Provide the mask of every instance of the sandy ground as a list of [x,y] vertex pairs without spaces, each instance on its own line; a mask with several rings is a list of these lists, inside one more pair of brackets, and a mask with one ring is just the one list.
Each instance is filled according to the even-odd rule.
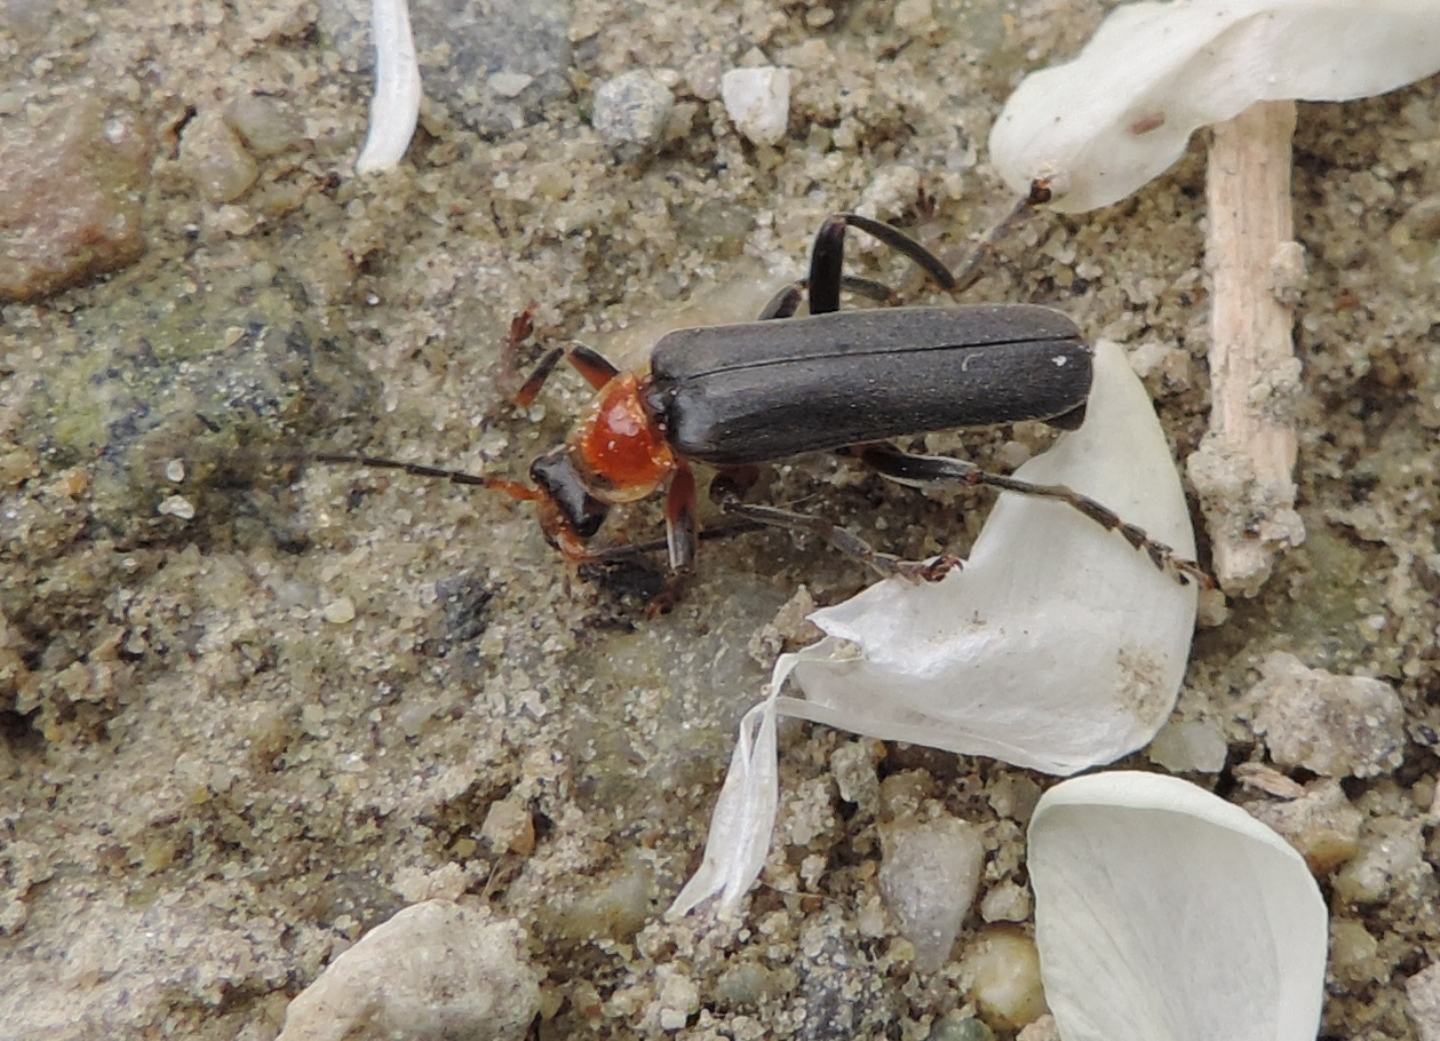
[[[915,972],[905,942],[876,921],[877,819],[839,798],[832,762],[854,762],[855,737],[808,725],[783,731],[781,841],[737,935],[657,918],[696,863],[739,715],[754,700],[781,636],[772,621],[799,589],[832,603],[866,583],[854,562],[778,533],[705,545],[699,582],[669,617],[644,618],[642,569],[591,583],[569,575],[522,504],[400,475],[276,464],[285,452],[327,446],[515,475],[564,432],[587,395],[578,378],[559,377],[527,415],[507,405],[502,345],[512,316],[534,300],[540,342],[571,336],[633,361],[661,324],[748,315],[801,265],[823,215],[858,205],[957,255],[1011,203],[982,160],[988,126],[1020,74],[1073,51],[1103,15],[1101,2],[797,4],[467,4],[416,14],[430,94],[408,159],[397,172],[361,181],[350,170],[364,132],[370,83],[362,3],[0,0],[0,138],[9,140],[90,98],[149,135],[141,259],[105,279],[0,310],[0,1038],[273,1038],[290,999],[363,932],[419,898],[462,896],[524,926],[543,986],[538,1037],[646,1037],[678,1002],[684,1038],[941,1038],[938,1017],[968,1007],[962,971]],[[1238,707],[1268,652],[1393,683],[1407,711],[1402,766],[1342,789],[1364,823],[1344,863],[1380,864],[1373,888],[1327,891],[1336,939],[1324,1037],[1416,1041],[1403,984],[1440,950],[1434,801],[1440,721],[1436,200],[1440,198],[1440,105],[1434,80],[1377,100],[1300,108],[1295,184],[1298,233],[1311,258],[1300,310],[1300,509],[1308,535],[1262,590],[1201,631],[1177,715],[1224,733],[1227,769],[1192,780],[1247,801],[1232,769],[1266,754]],[[1200,147],[1136,198],[1089,216],[1032,222],[974,290],[974,299],[1047,301],[1137,353],[1178,458],[1195,450],[1208,415]],[[908,557],[965,548],[983,516],[983,500],[919,496],[824,461],[776,468],[761,493],[815,508]],[[993,795],[1026,774],[989,762],[867,742],[864,759],[986,830],[986,889],[1023,881],[1023,809]],[[618,159],[589,123],[595,86],[631,68],[651,69],[675,96],[662,142],[639,160]],[[715,94],[720,70],[765,61],[795,70],[789,136],[775,149],[739,137]],[[1029,430],[931,440],[985,460],[1044,442]],[[627,511],[616,538],[658,534],[657,505]],[[902,263],[862,249],[858,268],[895,280]],[[468,18],[481,22],[483,45],[458,39]]]

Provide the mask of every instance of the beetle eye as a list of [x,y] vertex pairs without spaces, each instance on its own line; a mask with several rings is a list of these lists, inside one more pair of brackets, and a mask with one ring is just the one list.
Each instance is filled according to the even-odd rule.
[[566,522],[575,534],[587,540],[596,534],[607,516],[609,506],[589,494],[584,480],[571,460],[569,450],[562,446],[535,459],[530,468],[530,477],[560,509]]

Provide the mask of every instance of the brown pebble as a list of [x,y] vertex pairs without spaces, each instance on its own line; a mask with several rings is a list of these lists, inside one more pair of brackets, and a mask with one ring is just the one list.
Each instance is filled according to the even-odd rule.
[[0,183],[7,187],[0,195],[0,301],[27,301],[37,299],[131,264],[144,252],[141,204],[150,173],[150,139],[134,114],[87,97],[56,112],[38,124],[9,134],[0,146]]

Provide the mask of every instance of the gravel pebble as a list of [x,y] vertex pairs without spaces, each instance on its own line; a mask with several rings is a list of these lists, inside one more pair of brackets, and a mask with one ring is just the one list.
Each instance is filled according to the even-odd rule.
[[325,621],[334,624],[345,624],[354,620],[356,614],[354,605],[350,598],[342,596],[324,605],[321,612]]
[[1224,767],[1227,751],[1226,739],[1217,724],[1193,720],[1169,723],[1158,733],[1147,752],[1151,761],[1173,773],[1195,772],[1206,773],[1217,773]]
[[150,177],[150,141],[134,113],[120,107],[107,108],[100,100],[86,97],[60,109],[32,127],[7,125],[0,151],[0,300],[32,300],[80,283],[94,275],[116,270],[137,260],[145,249],[141,202]]
[[757,145],[776,145],[784,138],[788,123],[790,96],[790,74],[788,69],[772,67],[731,69],[724,74],[721,84],[721,95],[728,114],[741,134]]
[[181,166],[204,198],[213,203],[233,202],[245,194],[258,178],[259,168],[234,130],[227,124],[219,111],[211,110],[200,114],[186,126],[181,138],[180,157]]
[[1391,771],[1402,762],[1405,739],[1403,706],[1393,689],[1383,681],[1365,677],[1336,675],[1323,670],[1308,668],[1292,655],[1274,652],[1261,665],[1262,678],[1248,693],[1256,731],[1264,736],[1274,762],[1285,767],[1302,767],[1327,776],[1371,777]]
[[1369,822],[1362,832],[1360,853],[1343,866],[1335,878],[1334,891],[1338,897],[1353,904],[1376,903],[1433,879],[1434,867],[1425,860],[1424,838],[1420,821],[1383,818]]
[[647,71],[635,70],[620,75],[601,84],[595,93],[592,123],[596,130],[611,148],[624,158],[637,158],[657,149],[661,143],[667,119],[673,104],[671,91]]
[[985,850],[977,828],[963,821],[949,817],[928,821],[900,821],[881,827],[884,855],[879,874],[881,892],[900,931],[914,944],[916,966],[925,972],[939,969],[946,961],[960,925],[976,897]]
[[1245,805],[1251,814],[1281,835],[1305,858],[1312,871],[1324,876],[1358,853],[1360,829],[1365,816],[1349,802],[1339,782],[1332,780],[1318,780],[1304,788],[1298,797],[1284,801],[1264,802]]
[[1440,961],[1406,979],[1405,987],[1410,1015],[1417,1029],[1420,1041],[1440,1041]]
[[1041,1016],[1046,1010],[1037,952],[1033,940],[1011,927],[993,927],[984,931],[967,951],[962,963],[962,973],[968,984],[969,994],[991,1026],[1007,1029],[1019,1028]]
[[462,1036],[475,1041],[508,1041],[522,1037],[538,1010],[540,998],[537,975],[526,959],[524,931],[515,923],[493,919],[488,913],[444,900],[432,900],[403,909],[333,961],[320,977],[290,1003],[278,1041],[383,1041],[398,1037],[422,1041],[441,1041]]

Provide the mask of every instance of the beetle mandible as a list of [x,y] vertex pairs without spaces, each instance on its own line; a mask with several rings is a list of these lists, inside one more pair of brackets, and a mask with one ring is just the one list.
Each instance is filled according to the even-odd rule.
[[[1082,422],[1091,384],[1091,351],[1074,322],[1058,310],[1034,305],[962,305],[839,310],[842,288],[888,303],[896,296],[886,285],[842,274],[844,238],[849,227],[869,234],[913,261],[942,289],[954,293],[965,286],[934,253],[889,224],[851,213],[828,216],[815,237],[808,275],[776,293],[754,322],[677,330],[662,337],[651,350],[648,371],[622,372],[596,352],[580,344],[549,351],[515,397],[528,406],[563,358],[598,391],[595,404],[566,443],[537,457],[528,471],[533,484],[356,454],[316,453],[315,461],[389,468],[487,488],[536,505],[546,539],[574,563],[601,562],[633,548],[596,549],[589,545],[613,507],[664,491],[670,596],[693,570],[699,537],[694,461],[719,468],[710,493],[721,511],[749,523],[812,533],[882,574],[934,581],[959,564],[953,556],[914,562],[875,550],[857,535],[825,519],[742,500],[756,464],[813,452],[845,453],[898,483],[917,485],[946,481],[1056,499],[1120,535],[1176,581],[1214,585],[1205,571],[1094,500],[1065,486],[1036,484],[989,472],[961,459],[906,453],[887,440],[955,428],[1035,420],[1070,430]],[[794,316],[808,294],[809,317]]]

